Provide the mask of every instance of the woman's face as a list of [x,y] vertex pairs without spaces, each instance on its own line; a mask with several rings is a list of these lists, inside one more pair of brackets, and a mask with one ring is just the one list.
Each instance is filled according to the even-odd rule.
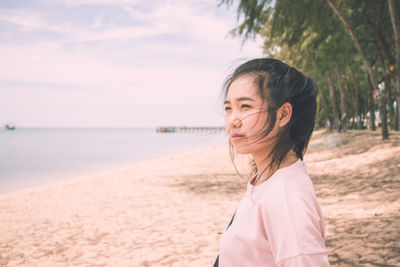
[[268,115],[267,108],[267,103],[264,103],[258,92],[258,88],[254,81],[253,77],[244,75],[234,80],[229,87],[225,102],[225,127],[231,141],[237,153],[242,154],[255,154],[259,152],[265,154],[267,147],[271,145],[271,142],[266,140],[273,132],[260,140],[267,127],[266,123]]

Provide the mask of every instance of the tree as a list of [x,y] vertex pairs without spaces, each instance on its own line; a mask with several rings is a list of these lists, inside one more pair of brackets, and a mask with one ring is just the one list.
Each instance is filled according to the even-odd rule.
[[364,50],[359,41],[355,31],[351,23],[347,20],[339,9],[333,4],[332,0],[326,0],[328,4],[344,24],[349,33],[360,56],[371,83],[374,94],[374,99],[378,98],[380,113],[382,124],[382,139],[388,139],[389,135],[386,122],[386,109],[384,101],[383,102],[384,94],[379,94],[378,84],[375,73],[372,69],[372,65],[365,55]]
[[[399,52],[396,52],[399,46],[399,28],[397,3],[392,0],[355,0],[351,1],[341,0],[302,0],[296,1],[286,0],[266,1],[248,0],[240,0],[238,7],[238,18],[244,18],[238,26],[231,32],[242,37],[243,41],[254,36],[258,35],[264,38],[264,53],[281,59],[296,67],[317,79],[323,97],[318,98],[320,108],[325,120],[335,120],[339,122],[335,128],[339,130],[354,126],[356,120],[361,127],[368,112],[370,119],[370,129],[375,130],[374,116],[377,106],[381,120],[382,138],[385,139],[389,136],[386,111],[394,102],[398,103],[400,98],[398,90],[398,70]],[[398,126],[398,117],[393,110],[390,114],[391,124],[394,119]],[[232,5],[233,0],[222,0],[220,4]],[[397,67],[393,71],[393,64]],[[331,96],[327,102],[327,95]],[[351,97],[355,101],[348,101]]]

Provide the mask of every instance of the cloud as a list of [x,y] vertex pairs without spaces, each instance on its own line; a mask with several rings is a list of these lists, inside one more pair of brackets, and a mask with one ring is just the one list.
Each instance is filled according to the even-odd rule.
[[147,1],[143,0],[50,0],[46,2],[52,3],[56,3],[71,6],[90,5],[97,5],[95,6],[104,5],[108,6],[111,5],[115,5],[134,4],[139,4]]
[[215,42],[221,39],[221,36],[226,36],[229,30],[229,27],[226,23],[226,19],[217,17],[210,12],[210,7],[202,7],[190,5],[191,1],[184,2],[180,1],[178,6],[176,1],[170,1],[160,5],[153,6],[151,12],[141,12],[127,5],[123,5],[123,8],[133,17],[147,20],[150,23],[146,26],[150,29],[157,28],[166,32],[178,33],[183,33],[193,37],[197,40],[201,40],[204,42]]
[[[141,12],[136,12],[136,14],[141,14],[140,19],[147,19],[139,25],[128,26],[123,24],[109,23],[104,22],[105,12],[101,11],[96,15],[92,23],[88,25],[83,24],[78,27],[73,27],[71,21],[61,21],[57,22],[46,20],[45,14],[35,11],[31,11],[20,9],[0,9],[0,21],[13,27],[13,33],[20,31],[24,32],[29,31],[35,31],[43,36],[43,32],[53,32],[60,35],[55,36],[59,42],[67,42],[72,43],[102,41],[122,41],[138,39],[160,35],[177,33],[180,29],[172,29],[166,20],[159,19],[153,16],[149,16],[145,13]],[[129,8],[124,6],[124,9]],[[135,19],[138,19],[138,15]]]
[[[58,34],[56,36],[49,34],[44,36],[49,39],[56,38],[58,42],[68,41],[69,44],[100,41],[118,41],[123,42],[157,36],[166,36],[170,35],[180,36],[192,41],[197,47],[199,43],[210,46],[231,46],[232,42],[229,39],[228,34],[230,27],[226,22],[226,18],[221,18],[217,16],[204,7],[200,8],[196,5],[190,5],[191,1],[186,2],[168,1],[163,4],[151,6],[145,9],[138,9],[128,5],[138,1],[100,1],[99,3],[113,4],[123,10],[134,20],[140,22],[133,25],[129,25],[115,21],[115,14],[109,14],[103,9],[97,11],[90,24],[73,25],[76,21],[71,20],[69,21],[52,21],[46,18],[46,14],[36,10],[10,9],[0,9],[0,20],[8,24],[20,27],[24,31],[35,31],[39,32],[43,35],[44,32],[53,32]],[[77,1],[71,1],[76,5],[86,3],[96,4],[98,1],[81,0]],[[226,40],[221,39],[222,35]],[[64,0],[63,3],[69,1]]]
[[33,30],[41,29],[43,27],[44,23],[40,16],[40,14],[36,13],[32,13],[25,10],[19,9],[0,9],[0,20],[4,23],[10,24],[24,28],[28,29]]
[[130,65],[125,66],[112,61],[78,52],[76,53],[64,53],[57,44],[47,43],[40,44],[27,47],[0,45],[0,53],[2,60],[0,63],[0,69],[2,73],[2,79],[9,81],[18,81],[28,83],[41,83],[66,84],[72,88],[78,87],[86,91],[112,90],[113,92],[128,90],[134,91],[141,90],[148,92],[158,87],[160,99],[167,99],[174,95],[178,94],[185,95],[189,84],[196,84],[193,89],[197,90],[198,87],[210,87],[210,80],[214,81],[216,68],[212,66],[208,68],[188,68],[188,66],[180,68],[167,68],[163,65],[159,64],[152,64],[140,66]]
[[[234,25],[234,15],[220,10],[214,11],[215,1],[205,1],[95,1],[83,0],[71,1],[63,0],[61,5],[52,5],[52,11],[47,10],[45,5],[32,9],[0,9],[0,30],[4,30],[0,37],[0,67],[1,79],[6,82],[0,83],[0,90],[7,98],[0,99],[0,109],[21,119],[29,115],[30,126],[36,118],[43,118],[43,124],[66,120],[73,125],[73,118],[79,117],[79,122],[101,122],[102,118],[111,117],[124,118],[119,120],[121,126],[124,120],[134,126],[134,121],[158,120],[156,124],[161,124],[162,117],[169,122],[175,117],[183,123],[191,123],[212,121],[215,116],[219,89],[230,65],[240,57],[254,57],[261,53],[257,43],[248,43],[240,50],[240,40],[227,37],[228,32]],[[22,103],[18,107],[8,104],[15,101]],[[17,43],[14,40],[18,32],[21,41]],[[80,11],[85,20],[75,17]],[[10,41],[4,37],[6,32],[10,37]],[[136,120],[128,114],[136,114]],[[83,8],[78,5],[92,5]],[[68,112],[68,106],[72,111]]]

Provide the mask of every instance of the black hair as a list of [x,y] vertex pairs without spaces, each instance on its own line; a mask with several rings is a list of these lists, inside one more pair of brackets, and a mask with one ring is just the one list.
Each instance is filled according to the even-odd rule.
[[[275,126],[277,111],[284,103],[290,103],[292,107],[292,112],[290,120],[288,124],[284,126],[280,134],[271,138],[277,138],[275,144],[270,153],[266,158],[270,158],[271,162],[267,167],[275,166],[279,167],[282,161],[291,149],[296,153],[297,158],[302,160],[305,153],[315,124],[316,106],[316,97],[318,93],[317,85],[312,79],[304,75],[296,69],[279,60],[271,58],[258,58],[246,62],[240,65],[227,79],[224,85],[224,99],[226,99],[230,86],[238,77],[248,76],[254,79],[254,83],[258,86],[258,95],[268,104],[268,115],[262,132],[258,133],[254,138],[259,138],[256,142],[267,136]],[[252,175],[258,173],[257,180],[265,170],[259,173],[253,161],[252,163],[253,169]],[[232,143],[230,142],[231,158],[234,164],[234,151]],[[269,173],[268,177],[273,174]]]

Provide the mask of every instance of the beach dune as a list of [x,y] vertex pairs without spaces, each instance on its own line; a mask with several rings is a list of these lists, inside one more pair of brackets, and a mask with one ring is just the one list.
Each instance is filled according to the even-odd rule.
[[[218,252],[219,240],[245,190],[246,180],[239,177],[232,166],[227,145],[223,144],[199,150],[137,163],[130,166],[0,195],[0,266],[212,266]],[[389,141],[381,142],[380,137],[363,132],[349,132],[344,135],[344,144],[336,148],[326,149],[322,137],[330,133],[319,131],[314,134],[305,159],[324,213],[327,226],[329,256],[332,266],[398,266],[400,262],[399,248],[400,232],[400,202],[399,198],[400,180],[400,135],[394,135]],[[240,158],[237,166],[246,177],[247,171],[245,158]]]

